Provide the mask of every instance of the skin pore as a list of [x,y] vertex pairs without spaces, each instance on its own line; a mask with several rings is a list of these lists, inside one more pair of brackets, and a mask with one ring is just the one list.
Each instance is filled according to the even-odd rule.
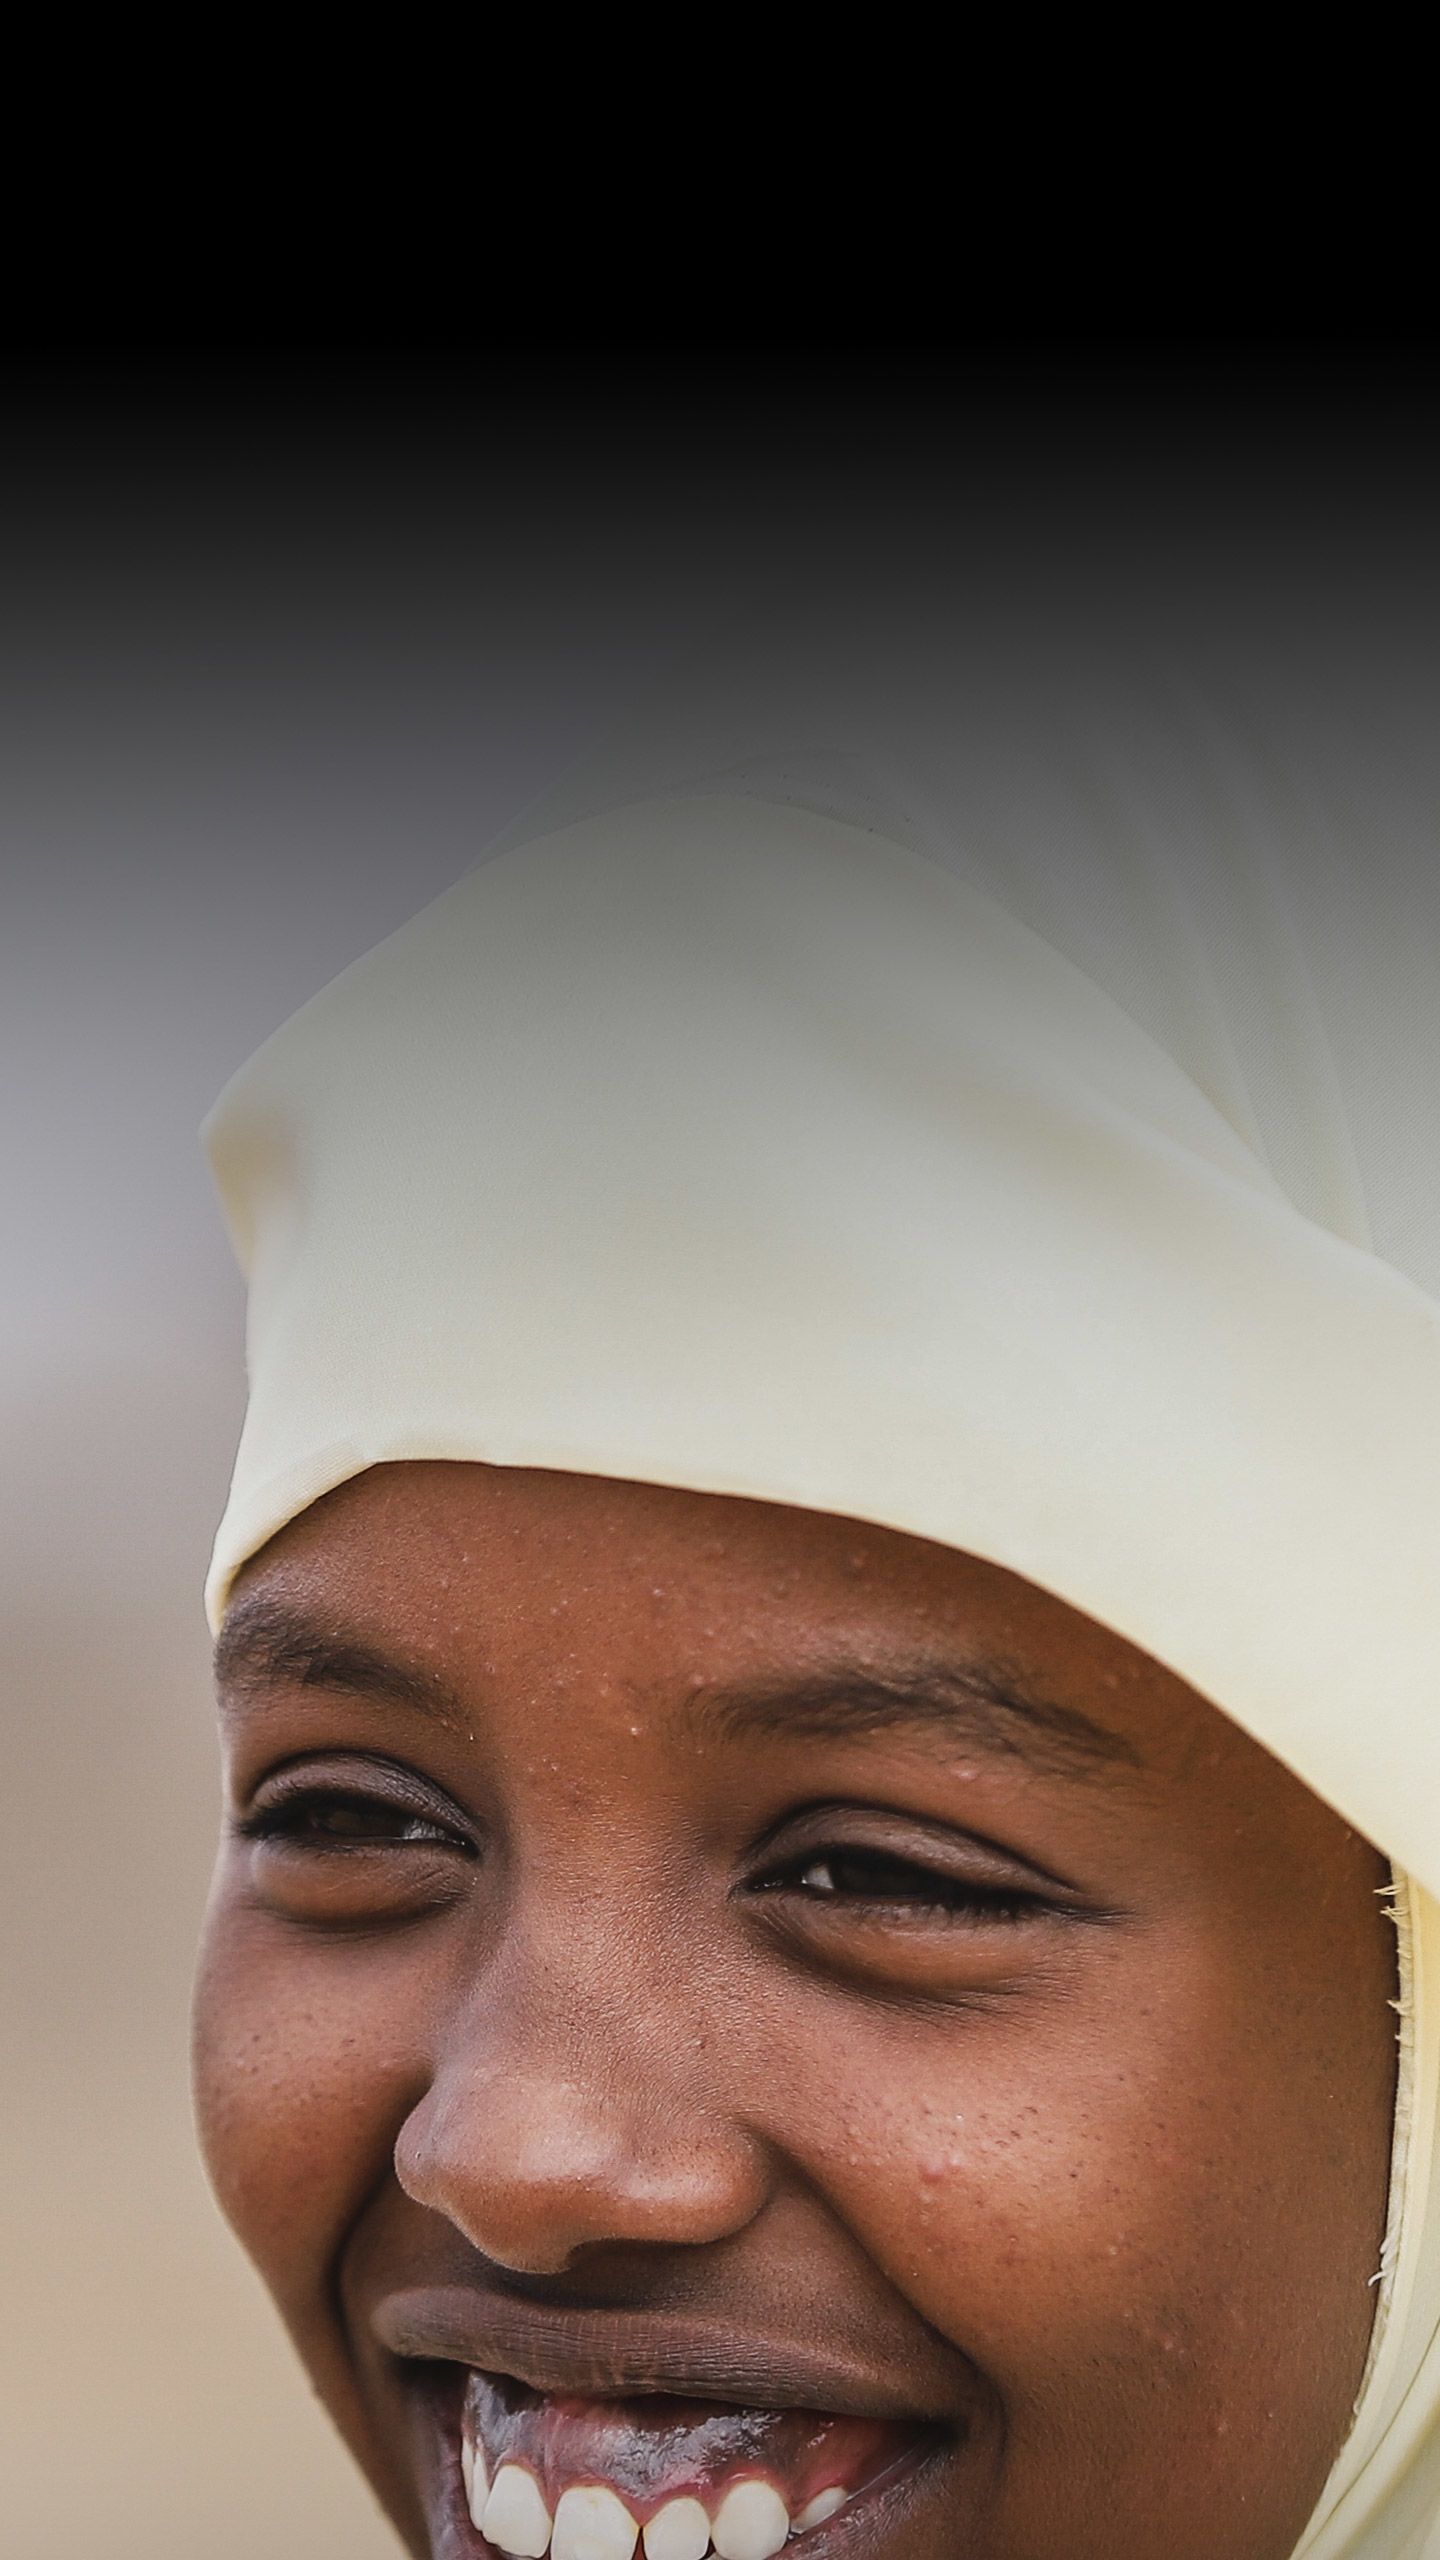
[[1344,2436],[1366,2357],[1385,2208],[1394,2079],[1394,1947],[1377,1853],[1219,1712],[1137,1650],[1006,1571],[899,1533],[764,1503],[536,1471],[429,1462],[372,1469],[294,1521],[242,1574],[218,1649],[228,1814],[197,1993],[196,2072],[202,2139],[221,2204],[276,2297],[315,2385],[413,2554],[448,2560],[486,2552],[458,2490],[459,2397],[471,2370],[589,2403],[662,2394],[879,2421],[905,2458],[799,2546],[824,2560],[1289,2560]]

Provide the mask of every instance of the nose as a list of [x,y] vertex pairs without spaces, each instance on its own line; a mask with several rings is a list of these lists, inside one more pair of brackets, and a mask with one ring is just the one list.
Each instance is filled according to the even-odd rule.
[[664,1966],[594,1961],[573,1947],[565,1956],[504,1960],[471,1986],[447,2024],[429,2087],[401,2128],[395,2151],[396,2175],[410,2198],[446,2216],[487,2259],[519,2274],[557,2275],[583,2250],[598,2247],[694,2248],[726,2239],[746,2228],[764,2204],[767,2175],[763,2144],[725,2103],[716,2085],[709,2039],[667,1994]]

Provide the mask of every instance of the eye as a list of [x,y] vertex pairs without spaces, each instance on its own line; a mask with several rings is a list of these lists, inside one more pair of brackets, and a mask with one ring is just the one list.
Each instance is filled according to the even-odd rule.
[[926,1922],[1013,1922],[1047,1907],[1040,1895],[1018,1886],[949,1872],[877,1847],[835,1842],[803,1853],[757,1881],[757,1891],[805,1898],[839,1915],[847,1909],[857,1917]]
[[453,1827],[386,1798],[348,1790],[310,1788],[258,1807],[239,1825],[243,1837],[260,1840],[279,1840],[319,1850],[423,1845],[460,1848],[471,1854],[471,1846]]
[[274,1770],[257,1789],[250,1807],[235,1823],[237,1836],[279,1855],[311,1854],[330,1858],[405,1851],[454,1852],[473,1859],[479,1852],[474,1830],[459,1808],[438,1786],[403,1764],[370,1758],[312,1756]]
[[465,1896],[482,1864],[482,1840],[474,1824],[441,1788],[402,1764],[348,1757],[328,1767],[312,1758],[270,1772],[232,1828],[248,1855],[248,1887],[259,1907],[296,1922],[329,1931],[403,1924],[448,1909]]

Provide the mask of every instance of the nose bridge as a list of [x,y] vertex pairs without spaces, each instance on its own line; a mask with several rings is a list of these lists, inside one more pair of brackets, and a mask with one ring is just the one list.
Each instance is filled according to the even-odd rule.
[[416,2200],[444,2213],[486,2257],[522,2272],[556,2272],[583,2247],[599,2245],[697,2246],[741,2230],[759,2208],[765,2182],[761,2147],[719,2088],[699,1984],[679,1945],[660,1947],[638,1930],[619,1902],[589,1897],[577,1911],[518,1913],[494,1952],[466,1979],[439,2034],[430,2087],[402,2128],[395,2154],[399,2182]]

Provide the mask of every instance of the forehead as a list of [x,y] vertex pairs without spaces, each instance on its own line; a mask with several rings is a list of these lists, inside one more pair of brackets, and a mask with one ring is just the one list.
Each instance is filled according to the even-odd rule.
[[974,1557],[886,1527],[776,1503],[575,1473],[435,1460],[377,1466],[339,1486],[282,1530],[241,1574],[236,1593],[248,1595],[261,1587],[330,1592],[434,1633],[504,1625],[508,1611],[543,1592],[587,1617],[651,1619],[726,1594],[735,1602],[747,1597],[772,1620],[801,1620],[820,1602],[831,1615],[891,1608],[958,1620],[970,1613],[1074,1642],[1105,1632],[1015,1575]]
[[352,1611],[426,1649],[573,1645],[590,1638],[627,1648],[663,1648],[668,1631],[732,1655],[824,1639],[880,1621],[963,1637],[970,1628],[1043,1654],[1142,1676],[1148,1659],[1019,1577],[977,1558],[883,1527],[774,1503],[578,1474],[426,1460],[376,1467],[334,1490],[275,1537],[239,1578],[233,1621],[258,1597]]
[[467,1721],[476,1703],[521,1689],[537,1703],[581,1683],[591,1716],[608,1698],[723,1710],[730,1731],[792,1721],[811,1730],[949,1727],[952,1740],[1028,1757],[1073,1775],[1192,1757],[1220,1729],[1239,1749],[1254,1750],[1222,1716],[1147,1656],[1033,1584],[985,1561],[881,1526],[730,1496],[547,1471],[428,1461],[378,1467],[340,1487],[284,1530],[241,1576],[217,1654],[223,1690],[242,1694],[278,1679],[376,1689]]

